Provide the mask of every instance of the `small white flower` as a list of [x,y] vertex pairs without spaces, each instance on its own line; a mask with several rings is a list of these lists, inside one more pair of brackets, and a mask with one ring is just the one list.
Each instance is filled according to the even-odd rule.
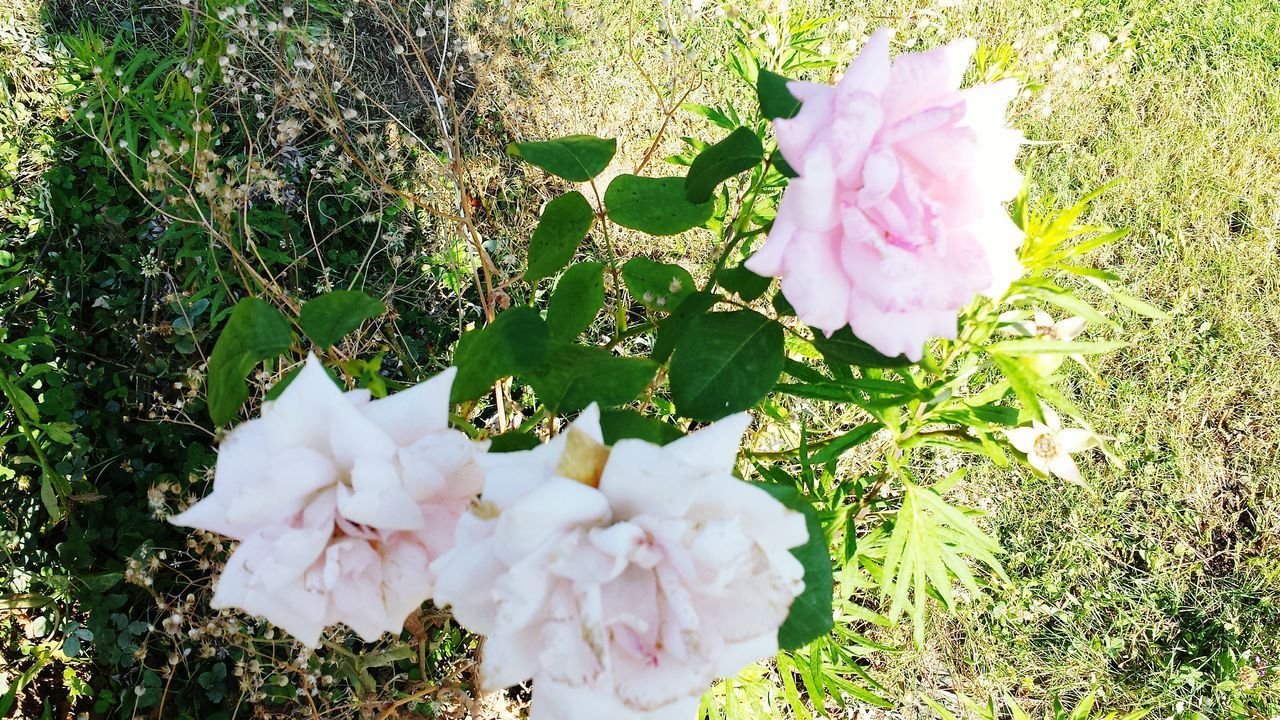
[[1072,428],[1062,428],[1059,416],[1052,409],[1044,408],[1046,423],[1035,420],[1030,427],[1019,427],[1005,431],[1009,441],[1016,449],[1026,454],[1028,462],[1035,470],[1046,475],[1055,475],[1074,484],[1088,488],[1071,455],[1093,447],[1098,443],[1096,437],[1087,430]]
[[[1074,340],[1084,332],[1087,322],[1082,318],[1075,315],[1056,322],[1046,311],[1036,310],[1030,319],[1016,320],[1005,327],[1006,331],[1021,337],[1045,339],[1066,342]],[[1049,376],[1060,367],[1065,357],[1069,357],[1080,365],[1096,379],[1096,375],[1082,354],[1061,355],[1054,352],[1029,356],[1027,360],[1038,374],[1043,377]]]

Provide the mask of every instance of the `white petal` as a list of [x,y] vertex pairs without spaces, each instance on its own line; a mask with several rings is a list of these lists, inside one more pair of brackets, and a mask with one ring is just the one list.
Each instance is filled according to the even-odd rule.
[[[495,608],[492,587],[506,568],[493,554],[491,542],[460,542],[430,565],[430,570],[435,576],[434,602],[441,607],[449,607],[458,623],[469,631],[480,634],[488,634],[492,631]],[[469,525],[475,525],[474,521],[465,516],[459,525],[459,539],[466,538]]]
[[1074,316],[1058,322],[1054,327],[1056,336],[1065,341],[1073,340],[1081,334],[1086,327],[1087,322],[1083,318]]
[[408,389],[371,402],[361,408],[361,412],[400,446],[407,446],[416,442],[429,433],[446,429],[448,425],[449,400],[452,383],[457,372],[456,367],[450,367],[431,378]]
[[1058,432],[1055,438],[1060,448],[1068,453],[1076,453],[1097,446],[1097,438],[1090,432],[1082,429],[1068,428]]
[[499,516],[495,532],[495,554],[504,562],[511,565],[539,549],[541,545],[557,535],[581,526],[589,526],[606,523],[610,515],[609,502],[600,491],[578,482],[562,478],[554,477],[535,489]]
[[329,437],[332,454],[339,467],[349,469],[356,463],[357,458],[372,457],[389,459],[395,455],[396,446],[392,439],[370,420],[353,408],[348,407],[343,411],[333,413],[330,419]]
[[494,625],[491,635],[501,635],[516,632],[528,626],[543,614],[546,599],[551,589],[553,578],[547,571],[545,557],[541,555],[533,555],[512,566],[494,581],[492,590],[495,606]]
[[669,452],[673,452],[681,456],[686,462],[709,473],[732,473],[742,439],[752,421],[751,414],[742,412],[724,418],[696,431],[665,446]]
[[1011,445],[1018,450],[1029,455],[1033,452],[1036,440],[1041,433],[1033,427],[1017,427],[1004,430],[1004,432]]
[[742,641],[726,643],[725,647],[717,661],[715,673],[718,677],[733,677],[739,674],[743,668],[762,659],[776,655],[778,651],[777,632],[771,631]]
[[329,458],[308,447],[297,446],[284,449],[269,457],[258,459],[269,468],[268,479],[253,491],[242,492],[231,499],[227,506],[228,519],[235,523],[259,523],[287,517],[307,506],[314,492],[336,484],[338,471]]
[[486,638],[483,648],[483,656],[480,668],[481,687],[488,691],[496,691],[522,683],[532,678],[539,668],[538,656],[542,648],[540,628],[534,627],[517,632],[496,634]]
[[1064,452],[1060,452],[1048,461],[1047,466],[1048,470],[1053,474],[1067,481],[1082,487],[1089,488],[1088,484],[1084,480],[1080,473],[1078,468],[1070,456]]
[[358,458],[351,472],[352,485],[349,492],[345,485],[339,485],[338,508],[342,515],[350,521],[385,530],[417,530],[423,528],[423,517],[418,505],[402,488],[396,466],[390,461],[374,457]]
[[272,446],[279,448],[300,445],[306,446],[325,454],[329,453],[329,431],[332,418],[344,414],[355,414],[354,410],[342,391],[327,374],[319,360],[311,354],[298,374],[276,400],[263,404],[262,415]]
[[637,439],[623,439],[615,444],[600,480],[599,490],[607,497],[617,519],[629,519],[644,514],[672,517],[683,516],[696,496],[696,489],[704,482],[705,474],[665,448]]

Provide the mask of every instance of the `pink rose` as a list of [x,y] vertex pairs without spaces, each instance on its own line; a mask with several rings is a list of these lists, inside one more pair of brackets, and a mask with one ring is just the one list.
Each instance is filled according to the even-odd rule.
[[1018,88],[1012,80],[960,90],[960,83],[975,44],[967,39],[927,52],[903,54],[889,61],[889,32],[877,30],[836,87],[803,82],[791,82],[788,87],[803,106],[796,117],[774,121],[779,150],[798,174],[785,192],[767,242],[745,265],[758,274],[781,277],[781,290],[804,322],[829,334],[849,323],[855,334],[884,354],[920,359],[924,342],[932,336],[956,337],[956,313],[978,293],[999,294],[1021,271],[1015,252],[1023,236],[1000,204],[1018,193],[1022,179],[1013,164],[1022,135],[1005,125],[1005,110]]
[[457,522],[481,487],[482,476],[473,459],[486,448],[447,426],[452,368],[423,383],[387,398],[371,401],[368,391],[341,392],[313,355],[278,399],[263,404],[262,416],[237,426],[220,445],[212,493],[170,521],[227,535],[240,541],[218,580],[211,607],[236,607],[268,619],[307,645],[315,647],[325,626],[343,622],[370,642],[384,632],[400,632],[406,617],[430,597],[434,580],[428,564],[451,547]]
[[744,665],[777,651],[777,631],[803,587],[804,568],[788,550],[807,542],[805,519],[762,489],[733,476],[736,454],[751,417],[733,415],[663,447],[630,438],[604,447],[597,408],[593,404],[564,432],[534,450],[481,456],[486,481],[482,498],[459,523],[457,544],[432,565],[438,577],[435,603],[450,607],[461,626],[487,636],[480,672],[481,685],[495,690],[533,679],[532,720],[688,720],[696,716],[698,701],[717,677],[736,674]]

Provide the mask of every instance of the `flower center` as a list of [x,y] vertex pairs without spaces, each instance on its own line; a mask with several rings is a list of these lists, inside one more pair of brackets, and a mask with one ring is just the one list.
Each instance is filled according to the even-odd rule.
[[557,474],[593,487],[598,486],[610,453],[610,449],[579,429],[572,427],[567,431],[565,448],[560,458],[557,468]]
[[1045,458],[1052,458],[1058,454],[1058,448],[1055,440],[1053,436],[1049,434],[1041,434],[1036,438],[1033,450],[1036,455]]

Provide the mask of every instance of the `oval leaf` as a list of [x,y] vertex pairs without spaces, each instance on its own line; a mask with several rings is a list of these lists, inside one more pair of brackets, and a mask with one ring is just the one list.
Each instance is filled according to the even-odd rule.
[[275,307],[258,298],[245,298],[238,302],[219,336],[209,360],[207,386],[208,410],[214,425],[221,425],[231,420],[249,395],[245,378],[259,362],[277,357],[289,350],[293,337],[289,322]]
[[758,165],[763,157],[763,147],[755,132],[746,127],[739,127],[724,139],[699,154],[690,167],[685,183],[686,198],[690,203],[700,204],[708,201],[720,183]]
[[813,345],[822,354],[829,364],[850,365],[861,367],[890,368],[910,366],[912,362],[904,356],[889,357],[880,353],[867,343],[856,337],[849,326],[844,326],[829,337],[817,330],[813,330],[814,337]]
[[361,291],[347,290],[338,290],[312,299],[303,305],[299,319],[303,332],[320,347],[327,348],[336,344],[344,337],[359,327],[364,321],[381,316],[387,309],[382,302]]
[[804,515],[809,536],[806,543],[790,551],[804,568],[804,591],[793,602],[788,615],[778,632],[778,645],[781,650],[797,649],[828,633],[833,626],[833,596],[834,592],[833,573],[830,551],[815,508],[795,487],[771,483],[762,483],[757,485],[788,507]]
[[784,362],[784,333],[781,325],[751,310],[720,313],[714,312],[693,318],[678,340],[671,360],[670,381],[673,400],[680,414],[693,419],[711,421],[750,408],[771,390],[781,374]]
[[693,204],[685,198],[684,178],[650,178],[624,174],[613,179],[607,188],[604,199],[610,219],[621,226],[658,236],[677,234],[705,224],[711,217],[714,210],[714,203]]
[[554,339],[571,340],[590,326],[604,303],[603,263],[587,262],[573,265],[558,280],[546,312],[546,320],[549,332]]
[[692,292],[696,289],[694,281],[690,273],[679,265],[658,262],[642,257],[635,257],[623,265],[622,272],[624,283],[636,301],[653,310],[673,310]]
[[469,331],[459,339],[452,363],[459,368],[451,390],[451,402],[457,403],[475,399],[483,396],[498,379],[516,374],[541,371],[546,367],[549,349],[548,329],[537,311],[529,306],[519,306],[502,312],[487,326]]
[[511,143],[507,148],[508,154],[518,157],[554,175],[573,182],[584,182],[595,177],[607,167],[616,152],[616,141],[583,134],[569,136],[547,141]]
[[619,357],[602,348],[560,343],[553,348],[546,371],[526,377],[543,403],[552,413],[569,412],[582,409],[594,402],[604,407],[623,405],[635,399],[649,384],[657,372],[658,364],[650,359]]
[[534,282],[557,272],[571,261],[577,249],[589,230],[594,219],[594,212],[586,199],[581,193],[574,191],[556,198],[548,203],[530,240],[528,266],[524,279]]
[[769,119],[788,119],[794,117],[799,111],[801,104],[791,93],[787,87],[788,79],[765,69],[761,68],[757,80],[757,92],[762,116]]
[[605,445],[613,445],[620,439],[635,438],[659,445],[664,445],[683,436],[680,428],[656,418],[643,415],[629,408],[601,410],[600,423]]

